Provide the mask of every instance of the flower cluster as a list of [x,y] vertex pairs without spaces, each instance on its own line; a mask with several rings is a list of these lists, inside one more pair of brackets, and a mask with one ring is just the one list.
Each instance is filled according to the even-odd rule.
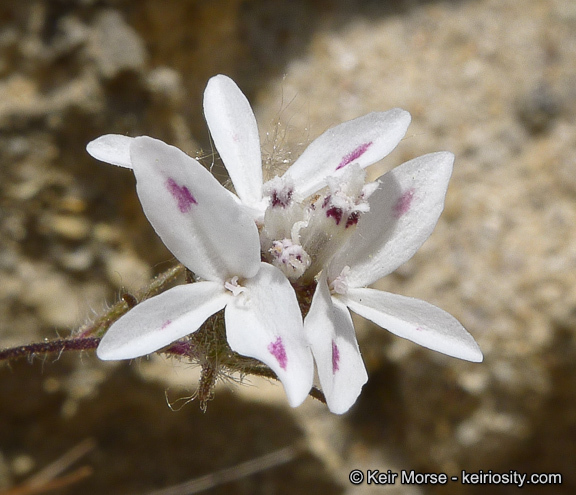
[[259,360],[271,368],[283,383],[290,405],[298,407],[312,388],[315,366],[330,411],[345,413],[356,400],[367,378],[349,309],[395,334],[428,348],[469,361],[481,362],[483,355],[472,337],[453,316],[421,300],[366,288],[410,259],[431,233],[441,213],[453,163],[453,155],[444,151],[415,158],[367,184],[364,169],[387,155],[402,139],[410,122],[410,114],[400,109],[372,113],[337,126],[318,137],[282,176],[263,182],[260,142],[255,117],[245,96],[231,79],[220,74],[209,80],[204,97],[204,112],[213,140],[234,185],[235,194],[224,188],[201,164],[178,149],[153,138],[105,135],[89,143],[86,150],[98,160],[133,169],[137,182],[137,192],[146,216],[167,247],[199,279],[194,283],[178,286],[141,303],[116,322],[103,337],[97,352],[101,359],[128,359],[152,353],[199,329],[210,316],[224,309],[227,342],[234,352]]

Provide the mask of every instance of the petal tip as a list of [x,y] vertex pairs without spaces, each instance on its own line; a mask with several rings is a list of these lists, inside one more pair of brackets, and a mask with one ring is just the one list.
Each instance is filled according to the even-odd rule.
[[104,361],[121,360],[130,359],[134,357],[140,357],[138,356],[132,356],[127,353],[120,348],[120,349],[114,346],[107,345],[107,341],[101,341],[101,342],[96,351],[96,354],[99,359]]
[[348,394],[341,400],[337,400],[334,396],[330,398],[326,397],[329,410],[334,414],[341,415],[347,413],[350,409],[356,402],[361,393],[363,386],[367,383],[368,379],[368,375],[365,373],[364,379],[360,382],[357,383],[352,394]]
[[226,84],[233,83],[236,87],[236,83],[228,76],[223,74],[218,74],[213,76],[208,80],[207,87],[218,83],[222,83]]
[[108,134],[99,137],[88,143],[86,147],[87,152],[94,158],[101,161],[126,168],[132,168],[132,164],[130,158],[130,148],[135,138],[122,135]]
[[446,164],[452,166],[455,160],[455,156],[454,153],[447,151],[440,151],[432,154],[436,155],[441,162]]
[[383,117],[385,116],[387,120],[392,120],[401,128],[406,132],[411,122],[412,118],[410,113],[402,108],[396,107],[384,112],[379,112]]
[[484,358],[483,354],[479,347],[478,346],[472,354],[470,359],[469,360],[470,362],[479,363],[483,362]]
[[398,119],[404,123],[405,123],[406,127],[411,123],[411,114],[407,111],[401,108],[396,108],[392,109],[398,114]]
[[435,349],[428,347],[432,349],[450,356],[470,362],[479,363],[483,361],[484,357],[480,348],[471,335],[467,332],[462,328],[466,332],[465,337],[467,337],[465,342],[462,342],[458,349]]
[[222,74],[218,74],[210,78],[207,83],[204,93],[204,108],[206,113],[206,106],[213,105],[215,98],[223,98],[225,95],[237,97],[238,93],[242,94],[240,89],[234,80],[227,76]]
[[300,392],[298,390],[296,393],[292,393],[285,387],[285,391],[288,401],[289,405],[293,408],[299,407],[304,401],[307,397],[309,392],[308,390],[305,395]]
[[104,361],[125,360],[132,359],[145,356],[159,349],[162,346],[151,346],[146,344],[142,345],[133,340],[128,342],[117,342],[117,335],[114,335],[111,339],[107,339],[105,334],[96,351],[96,354],[99,359]]

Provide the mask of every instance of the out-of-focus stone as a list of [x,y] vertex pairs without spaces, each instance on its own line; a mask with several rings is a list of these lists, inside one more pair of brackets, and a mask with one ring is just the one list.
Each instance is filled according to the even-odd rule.
[[68,215],[47,215],[44,220],[46,229],[66,239],[76,241],[80,241],[84,239],[89,235],[91,227],[86,218]]
[[180,74],[171,68],[165,67],[160,67],[151,71],[147,76],[147,81],[148,87],[156,99],[159,104],[170,106],[180,105],[185,97]]
[[106,273],[109,280],[112,284],[118,288],[130,291],[135,291],[142,288],[149,282],[151,275],[151,271],[150,267],[135,256],[133,252],[121,251],[110,251],[105,254]]
[[99,14],[95,20],[91,48],[92,53],[102,76],[109,79],[114,77],[123,71],[141,71],[146,61],[146,54],[141,37],[126,23],[119,12],[114,10],[108,10]]
[[61,329],[67,329],[74,328],[81,320],[81,316],[85,310],[82,296],[67,277],[39,266],[30,266],[25,268],[26,274],[23,278],[24,282],[22,288],[21,301],[38,312],[43,321],[49,325]]

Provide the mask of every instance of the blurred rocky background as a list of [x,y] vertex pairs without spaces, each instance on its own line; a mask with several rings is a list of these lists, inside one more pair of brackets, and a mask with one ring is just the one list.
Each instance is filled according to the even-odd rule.
[[[287,406],[280,386],[264,382],[251,386],[224,383],[203,415],[194,401],[172,412],[166,402],[193,395],[195,372],[183,364],[155,359],[119,364],[101,363],[90,353],[0,367],[0,491],[17,487],[88,439],[92,447],[69,471],[87,465],[92,474],[49,493],[62,494],[145,494],[249,460],[296,442],[304,442],[304,450],[291,462],[214,488],[211,493],[281,494],[340,493],[450,494],[517,493],[513,486],[425,485],[352,486],[347,479],[351,468],[460,474],[460,470],[563,474],[563,485],[524,487],[524,493],[573,493],[576,488],[576,32],[576,3],[572,0],[178,0],[3,0],[0,5],[0,348],[66,335],[114,301],[123,290],[136,290],[173,261],[141,213],[131,172],[96,162],[85,153],[85,144],[101,134],[151,135],[211,161],[211,147],[200,107],[207,78],[221,72],[233,77],[254,104],[266,156],[289,161],[326,128],[372,111],[400,106],[411,112],[414,121],[397,149],[373,170],[373,178],[418,154],[450,149],[457,157],[445,211],[432,237],[411,261],[379,284],[380,288],[430,301],[455,315],[477,339],[486,356],[483,364],[466,363],[425,350],[359,320],[359,339],[371,377],[354,409],[339,418],[311,399],[294,411]],[[40,481],[38,491],[5,493],[47,493],[48,483]],[[226,178],[216,158],[215,171],[222,180]]]

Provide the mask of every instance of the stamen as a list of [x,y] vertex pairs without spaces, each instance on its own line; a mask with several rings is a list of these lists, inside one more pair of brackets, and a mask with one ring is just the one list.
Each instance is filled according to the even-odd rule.
[[339,276],[336,277],[329,285],[331,292],[342,295],[344,295],[348,292],[348,288],[347,277],[350,271],[350,266],[345,266],[342,270]]
[[287,190],[289,191],[276,191],[276,190],[272,192],[271,203],[272,207],[279,207],[286,208],[289,204],[292,198],[293,191]]
[[299,221],[294,223],[291,230],[291,239],[294,244],[300,244],[300,231],[308,225],[308,221]]
[[264,185],[263,192],[266,195],[270,197],[270,206],[273,208],[286,208],[293,202],[294,187],[291,181],[279,177],[275,177],[269,181]]
[[348,228],[357,224],[360,217],[360,212],[358,211],[354,211],[347,217],[345,228]]
[[224,286],[227,290],[231,291],[234,296],[237,296],[243,292],[245,292],[248,290],[244,287],[239,285],[238,282],[238,276],[234,276],[231,280],[225,282]]
[[291,280],[296,280],[302,275],[310,265],[311,261],[310,257],[301,245],[294,243],[289,239],[284,239],[281,241],[273,241],[272,247],[269,251],[273,257],[272,261],[273,265],[277,267]]
[[332,207],[326,210],[326,214],[327,218],[334,218],[336,225],[339,225],[342,219],[343,213],[342,208]]

